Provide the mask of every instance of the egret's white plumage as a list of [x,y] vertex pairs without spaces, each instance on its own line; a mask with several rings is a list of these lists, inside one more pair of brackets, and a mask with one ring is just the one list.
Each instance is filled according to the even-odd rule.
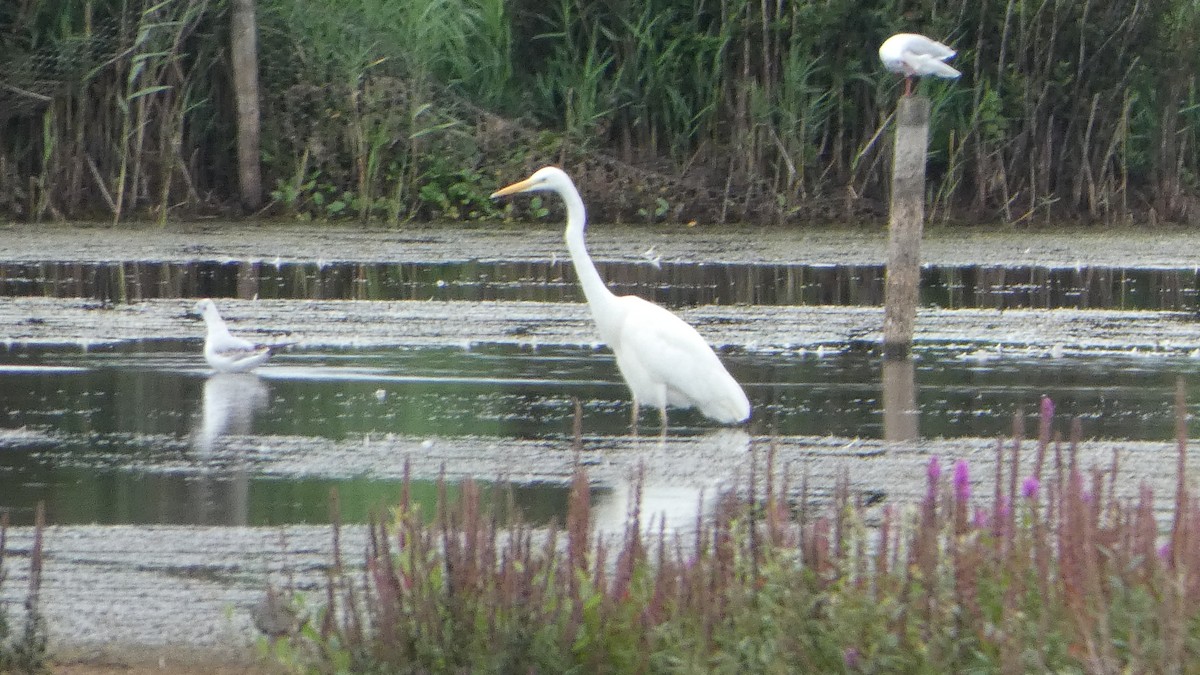
[[614,352],[618,367],[632,394],[635,422],[639,405],[651,405],[659,409],[665,433],[668,405],[682,408],[695,407],[708,417],[720,423],[733,424],[748,420],[751,410],[750,403],[741,387],[727,371],[713,350],[694,328],[664,308],[636,296],[616,296],[606,287],[586,249],[584,237],[586,214],[582,200],[569,175],[555,167],[543,167],[526,179],[492,193],[493,198],[523,192],[548,191],[557,193],[566,203],[567,221],[564,237],[577,274],[601,338]]
[[209,299],[202,299],[195,304],[195,311],[202,315],[207,327],[204,351],[205,360],[216,372],[229,373],[246,372],[255,368],[267,361],[271,353],[270,346],[257,345],[246,340],[232,335],[220,315],[214,302]]
[[888,38],[879,48],[880,59],[888,70],[905,76],[905,95],[910,94],[913,77],[930,75],[945,78],[958,78],[962,73],[944,62],[956,55],[956,51],[944,44],[919,34],[907,33],[899,33]]

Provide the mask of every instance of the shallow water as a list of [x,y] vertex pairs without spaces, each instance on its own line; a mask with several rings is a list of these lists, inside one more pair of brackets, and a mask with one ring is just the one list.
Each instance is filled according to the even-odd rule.
[[[572,439],[575,400],[580,402],[583,429],[592,441],[629,435],[629,395],[607,350],[561,347],[535,349],[496,345],[459,348],[283,352],[256,375],[210,375],[198,365],[199,341],[159,341],[87,351],[14,349],[0,355],[0,429],[24,431],[0,440],[0,510],[9,510],[17,522],[27,521],[36,501],[44,500],[54,523],[266,524],[327,522],[330,489],[339,491],[342,517],[355,522],[399,497],[401,481],[355,472],[352,455],[340,463],[337,474],[267,475],[244,456],[226,451],[231,440],[270,452],[321,453],[317,439],[348,440],[394,437],[426,439],[432,453],[447,444],[482,455],[504,451],[504,441],[539,440],[567,445]],[[916,425],[922,438],[994,437],[1010,433],[1014,413],[1021,412],[1032,422],[1040,396],[1052,396],[1062,414],[1080,417],[1085,437],[1162,440],[1173,437],[1172,396],[1176,377],[1200,371],[1200,361],[1177,353],[1079,354],[969,348],[924,349],[915,364]],[[790,436],[885,438],[905,426],[885,417],[885,401],[903,401],[906,392],[884,392],[879,358],[870,352],[847,350],[765,354],[740,350],[722,355],[730,370],[744,385],[755,409],[751,433]],[[515,487],[514,501],[526,516],[541,521],[563,512],[567,491],[559,484],[532,484]],[[670,419],[672,437],[708,435],[714,427],[693,411],[675,411]],[[659,429],[656,411],[643,411],[642,428],[653,435]],[[429,481],[417,481],[415,492],[432,498],[435,488]]]
[[[582,302],[569,259],[546,261],[419,263],[268,262],[116,263],[0,263],[0,296],[80,297],[119,302],[164,298],[223,297],[290,299],[434,300],[518,300],[556,302]],[[922,304],[950,308],[1042,308],[1194,310],[1197,303],[1198,272],[1195,268],[1157,269],[975,265],[955,266],[928,265],[922,271]],[[616,293],[636,293],[670,306],[713,304],[881,306],[885,272],[882,265],[804,265],[730,263],[708,264],[664,262],[652,253],[643,261],[599,261],[600,272]]]

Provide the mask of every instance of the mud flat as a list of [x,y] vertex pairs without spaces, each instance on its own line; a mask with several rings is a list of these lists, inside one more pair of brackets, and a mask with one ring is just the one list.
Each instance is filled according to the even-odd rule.
[[[561,224],[513,225],[358,227],[324,223],[211,222],[204,223],[110,227],[50,224],[0,226],[0,259],[10,262],[43,261],[107,262],[124,261],[267,261],[446,262],[464,260],[543,260],[566,257]],[[1186,268],[1200,266],[1200,233],[1194,229],[1102,228],[1021,229],[1009,226],[954,228],[932,226],[927,229],[922,244],[923,263],[947,265],[1037,265],[1060,267],[1083,265],[1150,268]],[[824,264],[882,264],[885,260],[886,232],[882,226],[781,228],[739,226],[621,225],[590,225],[588,247],[596,259],[639,259],[651,246],[664,261],[750,262]]]
[[[244,300],[222,299],[222,311],[234,331],[256,335],[260,341],[278,340],[293,343],[295,349],[425,346],[470,346],[487,343],[519,345],[525,347],[598,344],[585,304],[533,302]],[[1014,348],[1047,348],[1058,344],[1068,351],[1191,350],[1200,345],[1200,332],[1191,313],[1100,310],[946,310],[932,308],[919,310],[916,348],[950,345],[987,345]],[[0,298],[0,345],[8,348],[94,346],[161,339],[200,339],[202,332],[196,318],[189,313],[192,300],[153,300],[107,307],[88,299]],[[714,344],[733,349],[783,351],[823,345],[839,348],[867,346],[879,342],[882,308],[819,306],[705,306],[679,310],[679,314],[694,325]]]

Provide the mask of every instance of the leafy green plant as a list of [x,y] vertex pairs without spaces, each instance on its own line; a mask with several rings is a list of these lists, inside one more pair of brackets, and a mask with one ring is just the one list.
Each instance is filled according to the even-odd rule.
[[490,198],[490,191],[484,185],[484,176],[474,169],[451,169],[443,162],[435,161],[421,178],[422,185],[419,189],[420,200],[432,218],[459,221],[471,221],[494,217],[499,211]]
[[654,201],[654,206],[653,210],[642,207],[638,209],[638,214],[648,222],[658,222],[670,211],[670,203],[662,197],[656,197]]
[[539,220],[544,219],[549,215],[550,211],[545,205],[544,200],[539,196],[535,196],[530,200],[529,209],[531,214],[534,218]]

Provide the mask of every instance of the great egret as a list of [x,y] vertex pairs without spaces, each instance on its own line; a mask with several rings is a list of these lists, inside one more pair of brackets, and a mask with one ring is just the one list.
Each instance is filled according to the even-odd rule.
[[725,425],[747,421],[751,412],[750,404],[742,388],[727,371],[713,350],[694,328],[664,308],[636,296],[616,296],[606,287],[586,249],[584,237],[586,214],[583,202],[571,178],[558,167],[543,167],[526,179],[493,192],[492,198],[524,192],[545,191],[557,193],[566,203],[567,219],[564,237],[580,283],[602,340],[613,350],[619,369],[633,396],[633,427],[636,431],[639,406],[646,403],[659,409],[664,435],[667,428],[667,406],[695,407],[708,417]]
[[215,371],[225,373],[247,372],[266,362],[271,353],[271,347],[252,343],[244,339],[231,335],[214,302],[210,299],[200,299],[195,306],[195,311],[201,314],[206,323],[207,331],[204,349],[204,355],[207,362]]
[[889,71],[899,73],[905,76],[905,96],[911,95],[912,79],[917,76],[931,75],[944,78],[958,78],[962,73],[944,62],[956,55],[956,51],[946,45],[919,34],[899,33],[888,38],[879,48],[880,59]]

